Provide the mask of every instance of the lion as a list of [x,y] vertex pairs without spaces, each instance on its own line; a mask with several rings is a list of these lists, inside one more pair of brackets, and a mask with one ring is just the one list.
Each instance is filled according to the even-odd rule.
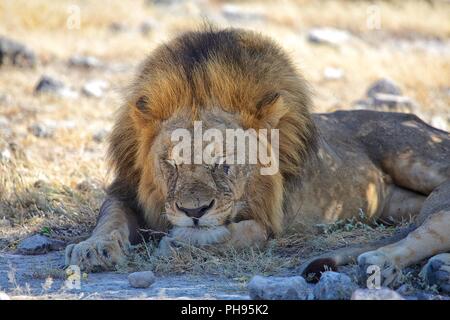
[[[272,39],[253,32],[239,29],[207,30],[187,32],[160,46],[144,61],[119,112],[109,140],[109,157],[115,176],[100,211],[97,223],[89,239],[66,247],[66,265],[77,265],[86,270],[107,270],[126,260],[131,246],[142,241],[142,228],[166,235],[160,241],[161,252],[172,248],[173,241],[182,241],[199,246],[263,247],[268,240],[288,230],[304,232],[319,224],[365,215],[366,219],[395,222],[414,216],[415,223],[408,233],[372,244],[347,248],[307,261],[300,271],[305,274],[323,271],[325,266],[336,267],[356,260],[363,275],[369,265],[379,265],[384,285],[394,284],[403,268],[440,253],[438,263],[429,264],[428,270],[446,270],[450,265],[450,201],[450,137],[448,133],[431,127],[412,114],[378,112],[365,110],[341,111],[325,114],[313,114],[310,87],[287,55]],[[219,150],[210,163],[191,163],[180,160],[172,134],[179,129],[195,136],[195,122],[201,123],[203,130],[212,129],[224,134],[229,130],[276,130],[279,139],[265,142],[277,156],[278,170],[272,174],[260,174],[265,163],[234,163],[230,160],[240,152],[235,148],[221,148],[221,142],[212,142],[212,150]],[[199,154],[194,150],[192,158]]]

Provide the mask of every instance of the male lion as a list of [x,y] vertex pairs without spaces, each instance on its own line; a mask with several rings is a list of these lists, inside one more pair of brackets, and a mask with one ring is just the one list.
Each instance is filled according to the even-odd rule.
[[[98,222],[90,239],[66,248],[66,265],[76,264],[87,270],[107,269],[125,260],[130,245],[141,240],[139,228],[169,233],[161,242],[164,248],[172,239],[190,242],[195,245],[228,244],[238,247],[264,244],[266,240],[289,228],[300,232],[318,223],[331,223],[339,219],[359,216],[362,211],[368,219],[399,221],[406,217],[415,216],[417,228],[400,241],[377,248],[372,245],[352,248],[332,253],[307,265],[306,273],[319,269],[325,264],[334,266],[343,264],[358,256],[358,263],[363,272],[368,265],[380,265],[385,285],[393,283],[402,269],[423,259],[450,250],[450,134],[428,126],[414,115],[366,111],[342,111],[329,114],[310,114],[311,97],[306,83],[282,49],[269,39],[255,33],[236,29],[225,29],[186,33],[158,48],[147,58],[135,80],[125,104],[120,110],[109,141],[109,156],[116,175],[100,211]],[[264,164],[237,164],[224,162],[224,157],[239,151],[227,149],[213,164],[190,164],[180,162],[173,150],[175,145],[171,137],[175,129],[183,128],[192,134],[196,120],[201,121],[204,129],[213,128],[223,133],[228,129],[279,129],[279,170],[273,175],[262,175],[259,170]],[[440,265],[450,266],[450,258],[448,254],[439,256]]]

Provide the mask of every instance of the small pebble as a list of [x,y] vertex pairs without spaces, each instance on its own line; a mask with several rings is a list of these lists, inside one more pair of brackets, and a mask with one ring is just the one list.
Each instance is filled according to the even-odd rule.
[[351,298],[352,293],[358,286],[345,274],[332,271],[327,271],[322,274],[320,280],[317,284],[314,289],[314,295],[316,299],[321,300],[347,300]]

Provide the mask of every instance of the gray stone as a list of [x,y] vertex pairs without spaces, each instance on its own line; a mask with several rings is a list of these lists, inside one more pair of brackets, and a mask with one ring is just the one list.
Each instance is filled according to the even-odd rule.
[[401,96],[402,94],[401,90],[397,84],[393,81],[389,79],[385,78],[383,78],[378,80],[371,84],[366,93],[367,97],[371,97],[374,98],[376,94],[381,94],[379,93],[385,94]]
[[248,285],[249,293],[251,299],[260,300],[305,300],[309,298],[309,288],[304,278],[300,276],[288,277],[272,277],[254,276],[250,281]]
[[128,31],[129,29],[124,23],[118,22],[114,22],[109,25],[109,30],[115,33],[124,32]]
[[69,61],[69,66],[74,67],[88,69],[100,68],[104,67],[104,65],[100,60],[95,57],[91,56],[86,56],[76,55],[72,57],[71,57]]
[[41,138],[49,138],[53,136],[55,128],[53,126],[49,126],[42,123],[35,123],[29,127],[30,132],[35,136]]
[[83,94],[84,94],[89,97],[93,97],[100,98],[104,95],[105,90],[108,88],[108,84],[106,81],[102,80],[91,80],[87,82],[83,86],[82,90]]
[[436,286],[440,290],[446,293],[450,293],[450,253],[443,253],[432,257],[428,261],[426,265],[422,268],[421,275],[427,282],[430,286]]
[[408,97],[382,93],[378,93],[371,97],[357,101],[352,105],[356,108],[360,108],[369,110],[386,111],[393,111],[404,112],[417,113],[420,108],[418,104],[415,101]]
[[136,272],[132,273],[128,276],[128,280],[130,285],[135,288],[147,288],[154,283],[156,279],[152,271],[144,271],[142,272]]
[[396,292],[402,296],[411,295],[416,291],[413,286],[412,286],[409,284],[402,284],[397,290],[396,288]]
[[140,27],[140,31],[143,35],[147,35],[153,31],[156,31],[154,30],[158,29],[158,24],[156,20],[149,18],[147,19],[141,23]]
[[321,300],[347,300],[351,298],[352,293],[358,286],[345,274],[332,271],[327,271],[322,274],[320,280],[316,285],[314,289],[314,295],[316,299]]
[[0,228],[8,228],[12,226],[11,222],[7,219],[4,216],[1,220],[0,218]]
[[65,246],[65,242],[58,240],[49,238],[45,236],[39,235],[34,235],[25,239],[20,242],[17,248],[18,253],[25,255],[37,255],[46,253],[50,251],[62,250]]
[[373,95],[373,107],[379,107],[386,106],[390,109],[406,108],[407,110],[414,111],[417,109],[417,105],[412,99],[408,97],[389,94],[382,93],[378,93]]
[[35,88],[35,93],[41,94],[42,93],[52,94],[64,98],[74,98],[78,97],[77,92],[71,89],[64,85],[64,83],[58,80],[57,80],[45,75],[40,78]]
[[258,12],[254,10],[250,11],[249,10],[245,10],[242,8],[236,5],[232,4],[225,4],[222,8],[222,15],[227,19],[231,21],[237,21],[235,22],[244,21],[253,21],[251,22],[259,21],[265,21],[266,19],[266,15],[262,12]]
[[404,298],[399,294],[393,290],[386,288],[383,288],[379,289],[359,289],[355,290],[351,296],[351,300],[404,300]]
[[313,43],[322,44],[326,44],[335,46],[340,45],[349,41],[352,37],[348,31],[344,30],[326,27],[321,28],[314,28],[308,31],[308,40]]
[[0,66],[4,64],[8,64],[20,67],[35,67],[37,60],[35,53],[24,45],[11,39],[4,37],[0,36]]
[[100,143],[104,141],[108,135],[109,134],[109,130],[103,129],[101,129],[94,133],[93,137],[92,137],[94,141]]

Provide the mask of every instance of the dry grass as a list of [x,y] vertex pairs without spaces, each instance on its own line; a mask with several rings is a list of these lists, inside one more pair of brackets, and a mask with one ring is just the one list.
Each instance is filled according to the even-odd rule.
[[[399,83],[406,94],[417,100],[422,107],[420,111],[427,121],[436,114],[447,118],[450,102],[450,40],[450,4],[446,1],[318,1],[296,0],[274,1],[235,1],[231,4],[250,12],[262,15],[264,19],[228,21],[220,13],[226,1],[184,2],[180,7],[166,8],[140,1],[4,0],[0,2],[0,34],[24,42],[37,53],[40,63],[33,69],[23,69],[6,66],[0,69],[0,116],[8,121],[9,132],[0,131],[0,150],[10,150],[10,160],[0,160],[0,218],[7,217],[13,227],[0,227],[0,250],[13,249],[18,240],[31,233],[41,232],[70,241],[77,241],[86,236],[92,227],[107,184],[110,180],[104,159],[105,145],[91,139],[97,131],[111,127],[115,110],[121,102],[121,93],[132,78],[135,68],[153,47],[187,28],[198,28],[206,18],[220,26],[240,26],[256,30],[272,36],[288,51],[314,88],[316,111],[328,111],[351,108],[352,102],[362,97],[368,85],[378,77],[388,77]],[[266,250],[229,251],[213,253],[199,249],[190,249],[172,258],[156,258],[151,255],[153,246],[138,249],[133,263],[127,268],[148,267],[159,273],[205,272],[225,274],[231,277],[243,277],[251,272],[267,274],[295,268],[304,258],[326,250],[373,239],[391,233],[391,229],[366,229],[357,227],[350,231],[340,228],[322,236],[291,235],[272,241]],[[92,78],[106,79],[111,85],[103,99],[81,97],[72,100],[33,95],[33,90],[42,73],[54,76],[79,91],[83,83]],[[307,29],[319,26],[327,26],[347,29],[358,38],[340,48],[310,44],[306,38]],[[83,70],[68,67],[67,60],[75,54],[96,56],[110,66],[121,66],[118,70],[103,69]],[[52,121],[58,125],[52,138],[37,138],[29,132],[30,125]],[[326,81],[322,71],[328,66],[340,68],[346,73],[340,81]],[[381,29],[373,30],[367,27],[368,10],[380,9]],[[67,29],[72,4],[80,7],[80,29]],[[146,35],[140,32],[140,24],[150,17],[158,26]],[[112,23],[123,25],[124,31],[111,31]]]
[[152,242],[137,246],[127,264],[118,267],[118,272],[128,272],[140,270],[151,270],[159,275],[188,274],[198,275],[209,274],[231,278],[245,283],[254,274],[266,275],[295,274],[298,267],[307,259],[315,255],[354,244],[367,243],[393,234],[396,228],[379,225],[370,226],[355,220],[336,221],[338,222],[328,226],[326,232],[302,234],[297,233],[286,234],[269,242],[264,249],[247,248],[238,251],[233,248],[199,248],[185,244],[171,255],[166,257],[156,256],[155,251],[158,245]]

